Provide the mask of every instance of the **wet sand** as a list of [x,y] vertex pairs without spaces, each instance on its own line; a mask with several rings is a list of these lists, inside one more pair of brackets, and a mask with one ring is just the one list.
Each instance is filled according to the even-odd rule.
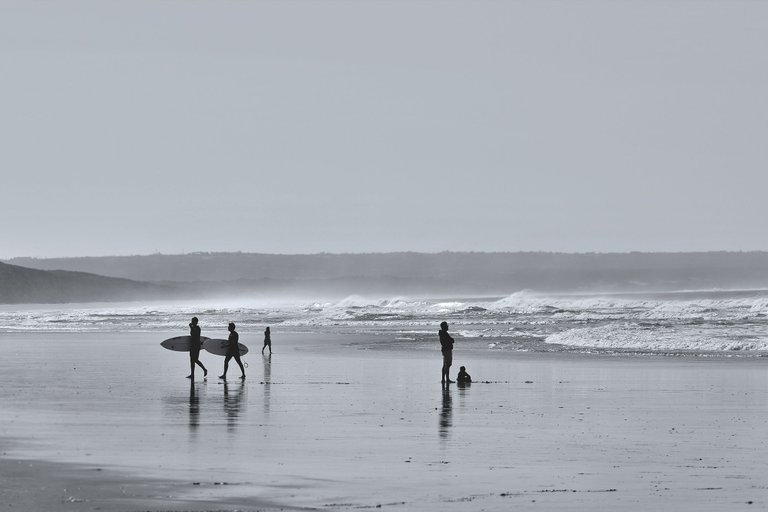
[[5,510],[103,510],[110,511],[322,509],[443,510],[750,510],[768,506],[768,435],[768,362],[759,358],[631,357],[506,353],[456,348],[453,375],[463,363],[477,382],[466,388],[440,386],[440,350],[408,350],[403,343],[390,344],[386,336],[370,339],[313,334],[273,335],[275,355],[262,358],[260,333],[241,332],[241,340],[250,346],[246,382],[238,381],[239,369],[231,365],[228,383],[217,380],[224,358],[202,353],[210,377],[191,382],[184,378],[189,369],[187,355],[163,350],[158,343],[176,332],[108,334],[0,334],[0,406],[0,490]]

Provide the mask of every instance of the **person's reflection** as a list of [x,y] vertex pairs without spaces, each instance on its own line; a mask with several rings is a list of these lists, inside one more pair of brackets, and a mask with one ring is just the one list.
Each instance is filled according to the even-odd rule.
[[189,426],[191,431],[195,431],[199,425],[200,414],[200,410],[199,397],[196,392],[196,389],[194,380],[190,380],[189,405]]
[[230,390],[226,381],[224,381],[224,406],[227,417],[228,431],[234,431],[237,425],[239,414],[240,414],[242,398],[244,393],[245,383],[242,379],[235,389]]
[[265,415],[269,415],[270,405],[270,400],[271,392],[270,388],[271,378],[271,352],[267,355],[263,355],[263,366],[264,364],[263,373],[264,397],[264,411]]
[[440,411],[439,426],[439,434],[442,439],[446,439],[448,436],[450,427],[452,426],[452,400],[449,383],[444,383],[442,386],[442,406]]
[[459,411],[463,411],[467,407],[471,385],[471,380],[466,380],[463,382],[459,382],[457,379],[457,384],[459,399]]

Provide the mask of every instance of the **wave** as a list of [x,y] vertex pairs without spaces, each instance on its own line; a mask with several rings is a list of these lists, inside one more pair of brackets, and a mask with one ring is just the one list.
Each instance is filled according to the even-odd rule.
[[601,297],[541,297],[525,292],[519,292],[487,305],[489,311],[523,314],[548,314],[584,320],[616,318],[654,320],[671,320],[732,318],[742,319],[768,316],[768,297],[731,298],[721,299],[664,300],[658,299],[636,299]]
[[607,350],[663,352],[707,352],[764,351],[768,350],[768,333],[765,328],[756,329],[752,326],[743,326],[723,333],[713,329],[709,330],[680,329],[674,330],[649,328],[641,325],[611,325],[588,328],[575,328],[552,334],[545,339],[545,343],[570,347]]
[[207,303],[34,306],[23,309],[7,306],[0,307],[0,332],[39,331],[186,331],[189,318],[198,316],[205,332],[225,331],[230,320],[237,323],[241,332],[261,332],[266,325],[280,325],[283,330],[355,332],[365,334],[394,334],[393,338],[415,332],[436,334],[440,321],[447,320],[454,334],[469,341],[494,338],[494,346],[517,350],[566,350],[573,347],[597,350],[700,351],[768,351],[768,292],[739,294],[732,292],[701,295],[611,296],[601,295],[540,295],[524,290],[499,298],[461,298],[431,299],[407,297],[367,297],[354,295],[338,300],[298,300],[272,304],[264,302],[212,304]]

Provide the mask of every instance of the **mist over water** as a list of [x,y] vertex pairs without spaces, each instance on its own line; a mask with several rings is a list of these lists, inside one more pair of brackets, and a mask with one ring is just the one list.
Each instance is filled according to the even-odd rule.
[[642,294],[621,294],[565,295],[518,292],[505,297],[445,297],[441,298],[349,296],[339,301],[307,297],[276,301],[250,299],[226,302],[222,301],[103,304],[79,304],[48,306],[5,306],[0,309],[0,332],[86,331],[91,332],[158,332],[158,338],[187,333],[189,318],[198,315],[205,336],[225,338],[227,322],[236,322],[245,343],[260,343],[265,326],[271,326],[275,339],[282,332],[340,334],[350,333],[370,335],[371,343],[365,348],[394,349],[434,349],[439,322],[446,320],[457,338],[457,346],[514,351],[582,351],[609,353],[726,354],[757,356],[768,350],[768,290],[744,290]]

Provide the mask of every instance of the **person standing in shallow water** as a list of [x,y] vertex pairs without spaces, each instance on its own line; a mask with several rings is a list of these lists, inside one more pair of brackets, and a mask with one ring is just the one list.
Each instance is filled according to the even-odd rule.
[[268,347],[269,347],[269,353],[271,356],[272,351],[271,346],[271,336],[270,327],[267,327],[264,332],[264,344],[261,352],[264,354],[264,350]]
[[453,338],[448,333],[449,326],[444,320],[440,325],[441,329],[439,332],[439,337],[443,359],[443,363],[441,379],[441,383],[452,383],[455,382],[449,379],[449,372],[452,361],[452,353],[454,342]]
[[191,373],[186,377],[190,379],[194,379],[195,365],[200,366],[204,372],[204,378],[207,377],[207,370],[199,359],[200,350],[201,348],[201,329],[198,323],[198,317],[193,317],[189,325],[190,329],[190,349],[189,353],[190,357],[190,367]]
[[239,335],[235,329],[236,327],[234,323],[229,323],[228,328],[230,333],[228,338],[229,344],[224,364],[224,373],[218,377],[221,379],[226,379],[226,375],[228,370],[228,366],[230,359],[234,358],[241,370],[241,379],[245,380],[245,373],[243,364],[240,358],[239,341]]

